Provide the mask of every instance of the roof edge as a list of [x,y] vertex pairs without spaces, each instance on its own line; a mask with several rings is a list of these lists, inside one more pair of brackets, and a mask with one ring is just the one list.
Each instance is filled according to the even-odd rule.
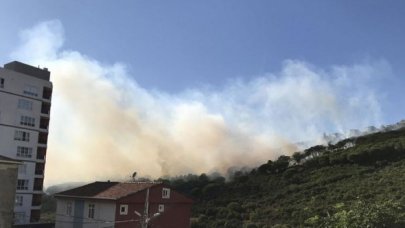
[[118,199],[114,198],[98,197],[93,197],[77,196],[72,196],[56,194],[55,193],[54,197],[59,198],[67,198],[84,199],[101,200],[110,200],[115,201]]

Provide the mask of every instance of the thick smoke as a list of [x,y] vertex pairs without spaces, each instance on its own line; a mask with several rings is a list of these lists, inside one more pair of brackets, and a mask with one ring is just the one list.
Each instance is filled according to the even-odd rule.
[[217,171],[224,172],[231,166],[253,166],[296,150],[295,142],[320,138],[324,132],[346,132],[353,128],[359,128],[379,124],[380,108],[378,97],[370,84],[370,78],[389,72],[389,65],[383,61],[349,66],[342,66],[320,69],[302,61],[286,60],[279,72],[262,75],[248,81],[235,79],[219,90],[191,88],[176,94],[170,94],[163,91],[148,91],[136,83],[136,77],[130,76],[124,64],[105,65],[76,51],[63,50],[63,27],[59,21],[47,21],[21,33],[22,43],[11,56],[17,59],[35,65],[47,66],[51,71],[54,85],[49,142],[46,167],[46,185],[70,181],[85,181],[123,178],[136,171],[142,175],[158,176]]

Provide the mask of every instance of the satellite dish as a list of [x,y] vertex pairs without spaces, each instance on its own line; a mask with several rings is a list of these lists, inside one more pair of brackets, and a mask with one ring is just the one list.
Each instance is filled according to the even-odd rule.
[[137,173],[136,170],[132,175],[133,182],[134,181],[135,181]]

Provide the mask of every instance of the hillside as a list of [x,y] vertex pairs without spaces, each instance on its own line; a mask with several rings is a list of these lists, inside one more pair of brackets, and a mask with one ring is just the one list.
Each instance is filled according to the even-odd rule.
[[[159,179],[181,192],[195,199],[192,223],[192,228],[239,227],[247,228],[266,227],[405,227],[405,150],[405,128],[395,130],[391,130],[343,140],[335,144],[326,146],[318,145],[296,153],[291,156],[281,156],[275,161],[269,161],[253,170],[235,171],[227,182],[221,175],[188,175],[170,179]],[[45,196],[42,209],[45,220],[52,220],[55,207],[54,197]],[[57,190],[62,186],[58,186],[47,190]]]
[[208,177],[204,174],[198,176],[190,175],[172,180],[164,180],[171,184],[179,191],[192,196],[196,200],[193,210],[193,227],[296,227],[405,227],[405,195],[405,129],[400,129],[343,140],[334,145],[313,147],[292,156],[281,156],[275,161],[270,161],[249,172],[236,172],[227,183],[222,176]]

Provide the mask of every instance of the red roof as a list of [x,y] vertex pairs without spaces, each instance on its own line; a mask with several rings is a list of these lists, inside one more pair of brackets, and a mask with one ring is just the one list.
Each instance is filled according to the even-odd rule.
[[65,191],[55,194],[56,197],[67,197],[84,198],[107,199],[116,200],[126,196],[146,189],[156,185],[161,184],[154,182],[131,182],[127,183],[111,182],[93,182],[95,183],[88,184],[80,187]]

